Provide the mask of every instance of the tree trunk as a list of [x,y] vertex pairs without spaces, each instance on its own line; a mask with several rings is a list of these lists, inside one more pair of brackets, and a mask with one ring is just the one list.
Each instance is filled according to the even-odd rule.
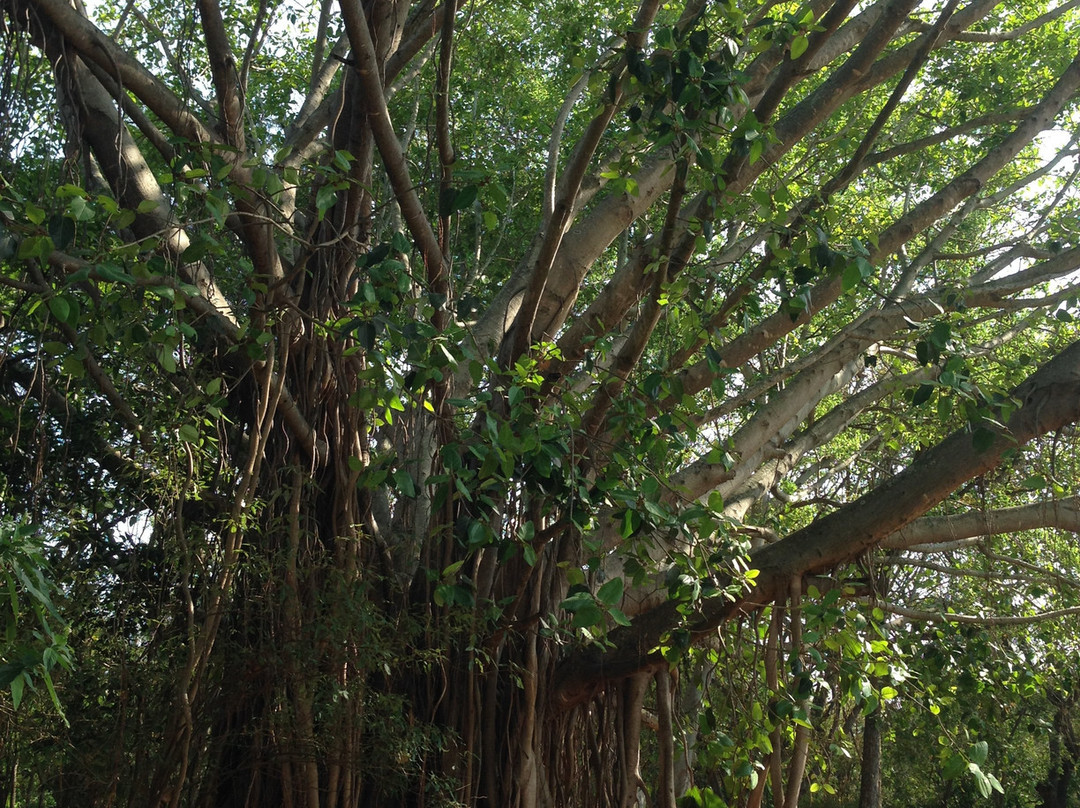
[[881,709],[880,705],[865,717],[864,724],[860,778],[860,787],[858,808],[881,808],[882,802],[882,724]]
[[1040,799],[1040,808],[1067,808],[1077,763],[1080,759],[1080,742],[1074,727],[1072,714],[1080,696],[1070,689],[1066,690],[1048,692],[1049,701],[1055,706],[1053,729],[1049,736],[1049,760],[1047,774],[1043,781],[1035,787]]

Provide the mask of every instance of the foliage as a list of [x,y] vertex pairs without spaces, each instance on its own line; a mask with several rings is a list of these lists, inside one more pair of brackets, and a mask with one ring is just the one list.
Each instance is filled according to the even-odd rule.
[[[35,678],[44,685],[53,704],[63,719],[63,710],[53,680],[53,670],[59,668],[70,670],[72,663],[70,650],[67,645],[67,625],[60,616],[53,601],[54,584],[44,576],[47,569],[41,541],[27,524],[0,524],[0,581],[5,592],[3,662],[0,666],[0,684],[9,689],[13,708],[18,709],[28,686],[35,689]],[[27,627],[28,617],[33,625]]]
[[[1078,240],[1076,11],[1068,3],[846,2],[394,3],[102,2],[86,12],[57,0],[3,0],[5,74],[0,84],[0,422],[0,572],[6,585],[3,742],[16,750],[8,802],[65,805],[630,805],[882,804],[940,804],[1057,805],[1074,791],[1073,672],[1062,659],[1075,644],[1077,603]],[[39,683],[51,700],[24,698]]]

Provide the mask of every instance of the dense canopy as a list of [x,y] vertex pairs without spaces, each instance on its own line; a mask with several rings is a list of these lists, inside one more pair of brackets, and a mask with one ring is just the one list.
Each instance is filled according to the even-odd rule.
[[979,795],[1009,806],[1075,806],[1080,588],[1077,422],[1080,417],[1080,148],[1080,2],[1059,0],[755,0],[600,2],[477,0],[204,0],[181,7],[158,1],[0,0],[0,574],[4,587],[0,714],[1,804],[16,806],[626,806],[967,805]]

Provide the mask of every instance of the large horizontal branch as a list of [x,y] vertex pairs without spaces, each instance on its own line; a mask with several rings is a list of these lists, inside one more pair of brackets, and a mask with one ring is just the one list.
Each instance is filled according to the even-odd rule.
[[884,611],[913,621],[940,624],[965,624],[989,626],[1025,626],[1048,622],[1080,614],[1080,607],[1070,607],[1027,615],[1000,615],[996,614],[980,615],[961,614],[946,612],[936,612],[914,609],[885,601],[874,600],[867,603]]
[[[760,385],[747,390],[747,397],[769,399],[730,436],[718,442],[736,461],[733,467],[729,462],[695,461],[671,477],[663,502],[673,506],[715,490],[723,497],[727,515],[737,518],[787,474],[807,452],[836,436],[859,412],[884,396],[935,378],[941,367],[921,369],[902,377],[883,379],[848,397],[800,434],[793,434],[824,398],[842,388],[863,366],[862,354],[899,333],[909,340],[911,325],[948,311],[986,307],[998,312],[1011,297],[1029,288],[1070,274],[1080,267],[1080,248],[1074,248],[995,281],[985,282],[959,293],[948,286],[863,314],[841,330],[822,347],[776,373]],[[620,534],[615,524],[602,521],[600,544],[610,549],[618,542]],[[1042,301],[1018,299],[1015,308],[1042,305]]]
[[660,663],[659,647],[667,633],[681,626],[698,640],[714,631],[720,624],[784,595],[792,578],[826,571],[856,558],[938,505],[962,484],[993,469],[1018,446],[1080,419],[1080,342],[1075,342],[1040,368],[1011,393],[1022,404],[1007,421],[1006,429],[993,432],[987,447],[976,447],[970,428],[962,428],[914,459],[909,467],[850,504],[827,515],[791,535],[752,554],[749,565],[759,571],[753,587],[732,598],[718,597],[698,602],[694,616],[686,617],[679,611],[683,604],[670,601],[636,618],[630,626],[615,629],[609,634],[610,650],[583,649],[572,656],[559,669],[556,699],[566,708],[589,698],[608,682]]
[[1080,532],[1080,497],[1075,496],[1009,508],[944,515],[926,516],[914,521],[887,538],[880,546],[890,549],[918,549],[923,545],[933,544],[980,536],[987,536],[1046,528]]

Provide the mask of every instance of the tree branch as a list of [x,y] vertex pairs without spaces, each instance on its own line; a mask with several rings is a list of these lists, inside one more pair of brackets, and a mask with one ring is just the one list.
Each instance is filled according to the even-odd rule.
[[341,4],[342,12],[355,60],[355,72],[363,89],[369,112],[368,118],[375,141],[383,160],[386,172],[402,212],[402,216],[423,257],[429,277],[443,272],[444,258],[439,243],[416,193],[415,186],[409,175],[406,159],[390,118],[383,91],[383,82],[366,16],[359,0],[344,0]]
[[758,571],[754,587],[731,599],[719,597],[698,602],[696,614],[688,618],[679,613],[682,604],[669,601],[637,617],[629,627],[617,628],[609,634],[610,651],[590,649],[577,652],[559,668],[554,699],[565,708],[589,698],[611,679],[624,677],[655,662],[663,636],[681,624],[698,640],[711,634],[718,625],[781,597],[793,577],[825,571],[853,559],[929,511],[963,483],[997,466],[1008,453],[1038,437],[1080,419],[1080,342],[1075,342],[1032,374],[1012,395],[1024,404],[1008,419],[1006,429],[993,434],[986,446],[975,447],[969,427],[961,429],[917,457],[909,467],[850,504],[819,519],[782,540],[765,546],[751,555],[750,566]]
[[881,547],[889,549],[918,549],[922,546],[974,537],[1018,532],[1043,528],[1052,528],[1080,533],[1080,496],[1009,508],[935,516],[926,516],[912,522],[883,541]]
[[885,601],[871,600],[867,604],[883,609],[883,611],[907,618],[912,621],[939,624],[970,624],[988,626],[1027,626],[1061,619],[1066,617],[1080,614],[1080,607],[1070,607],[1042,612],[1038,614],[1018,616],[1014,615],[974,615],[943,612],[931,612],[909,608]]

